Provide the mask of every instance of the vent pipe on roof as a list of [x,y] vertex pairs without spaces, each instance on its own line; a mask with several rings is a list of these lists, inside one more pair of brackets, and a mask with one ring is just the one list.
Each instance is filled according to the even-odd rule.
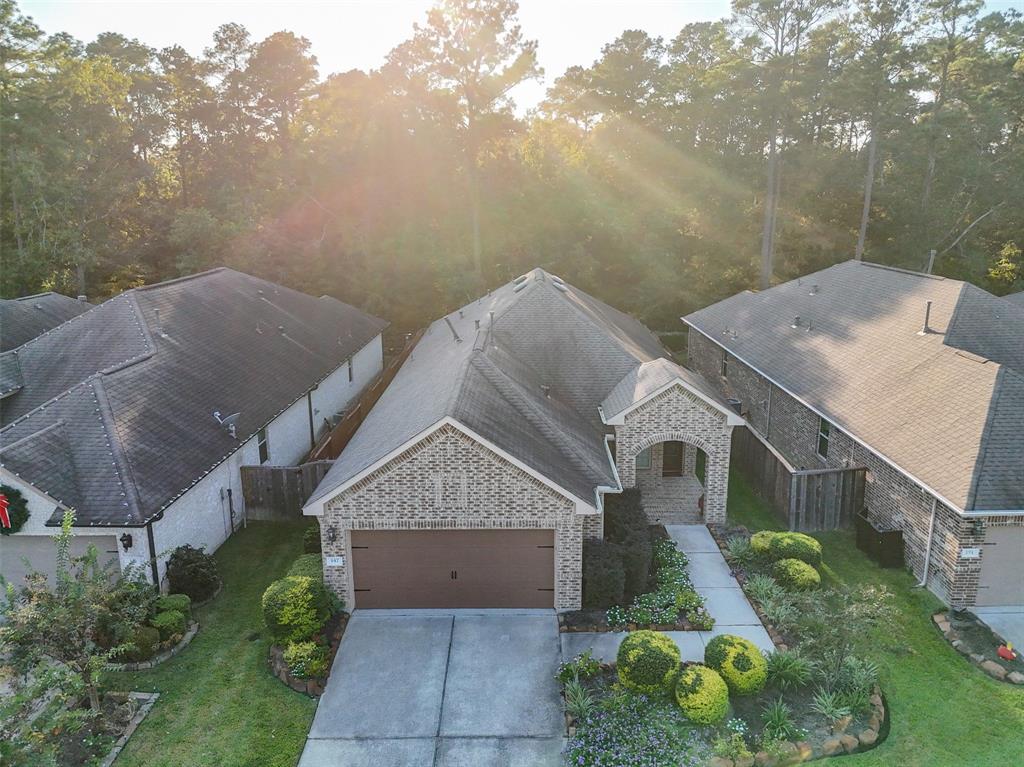
[[819,287],[817,284],[813,284],[810,289],[809,291],[809,295],[816,295],[819,291]]
[[548,398],[550,397],[550,393],[551,387],[543,383],[540,387],[545,397]]
[[87,296],[83,294],[79,294],[76,299],[81,302],[87,302]]
[[480,327],[480,320],[475,318],[474,323],[474,329],[479,331]]
[[918,334],[923,335],[928,334],[932,332],[929,325],[931,306],[932,308],[932,300],[927,300],[925,306],[925,314],[923,327]]
[[449,317],[445,317],[445,321],[449,328],[451,332],[456,343],[461,343],[462,339],[460,338],[451,321]]
[[791,327],[795,329],[801,327],[801,317],[797,314],[793,319]]

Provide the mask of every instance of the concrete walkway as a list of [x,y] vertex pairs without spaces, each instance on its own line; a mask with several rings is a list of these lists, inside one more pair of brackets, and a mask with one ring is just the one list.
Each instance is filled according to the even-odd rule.
[[351,618],[336,657],[325,693],[321,698],[299,767],[462,767],[485,765],[501,767],[556,767],[564,744],[562,707],[555,675],[560,657],[554,611],[419,611],[359,610]]
[[972,611],[996,633],[1005,640],[1013,644],[1015,648],[1024,648],[1024,606],[999,606],[995,607],[980,607],[972,608]]
[[[664,632],[676,642],[684,660],[702,662],[707,641],[718,634],[732,634],[749,639],[766,653],[775,649],[769,636],[731,572],[721,552],[705,525],[668,525],[665,529],[689,559],[688,570],[695,589],[706,598],[706,607],[716,621],[713,631],[681,632]],[[592,649],[595,657],[606,662],[614,661],[620,643],[626,637],[626,632],[588,633],[583,632],[560,634],[563,659],[568,659],[588,648]]]

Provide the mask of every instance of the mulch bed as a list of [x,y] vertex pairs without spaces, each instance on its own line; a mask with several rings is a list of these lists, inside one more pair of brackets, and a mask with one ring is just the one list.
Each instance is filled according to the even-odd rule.
[[324,677],[308,678],[295,677],[290,672],[288,665],[284,660],[284,648],[277,644],[270,647],[269,662],[272,674],[294,690],[308,695],[312,697],[318,697],[322,694],[345,629],[350,617],[349,613],[343,611],[332,615],[320,635],[314,636],[314,641],[329,641],[328,672]]
[[1006,644],[1006,640],[993,631],[990,627],[969,611],[936,612],[933,616],[933,623],[943,635],[958,652],[994,679],[1016,685],[1024,685],[1024,659],[1019,651],[1015,660],[1007,660],[997,654],[998,646]]

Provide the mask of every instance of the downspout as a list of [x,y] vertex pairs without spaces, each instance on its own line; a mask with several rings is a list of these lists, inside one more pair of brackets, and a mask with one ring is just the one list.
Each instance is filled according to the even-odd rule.
[[933,496],[931,513],[928,536],[924,560],[924,565],[922,579],[917,585],[919,588],[927,586],[928,577],[933,540],[935,522],[937,511],[937,499]]
[[602,513],[604,509],[603,495],[606,493],[621,493],[623,491],[616,464],[611,452],[610,446],[610,442],[615,439],[614,435],[605,434],[605,448],[616,484],[616,486],[597,486],[595,489],[595,498],[598,512]]
[[310,439],[310,449],[311,451],[316,447],[315,437],[314,418],[312,400],[312,389],[307,393],[308,416]]
[[152,578],[156,589],[159,593],[160,586],[157,559],[154,534],[152,524],[163,519],[164,514],[162,510],[158,515],[146,523],[146,528],[150,559]]

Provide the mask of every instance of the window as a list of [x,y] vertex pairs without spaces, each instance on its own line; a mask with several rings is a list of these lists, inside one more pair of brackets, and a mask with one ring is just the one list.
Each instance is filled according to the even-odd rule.
[[649,447],[637,454],[636,459],[636,468],[639,470],[649,470],[651,467],[651,448]]
[[353,366],[352,361],[350,358],[348,361],[347,373],[348,371],[348,381],[351,382],[353,381]]
[[826,420],[819,417],[817,444],[817,455],[823,459],[827,459],[828,454],[831,429],[831,424]]
[[721,378],[727,378],[728,368],[729,356],[728,352],[723,352],[721,367]]
[[263,428],[257,432],[257,441],[259,456],[260,465],[266,463],[269,459],[269,451],[267,433],[267,429]]

